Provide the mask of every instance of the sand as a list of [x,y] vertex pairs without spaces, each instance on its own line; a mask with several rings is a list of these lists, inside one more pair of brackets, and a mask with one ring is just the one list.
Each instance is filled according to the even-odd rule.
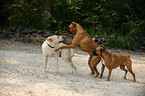
[[[86,53],[79,50],[76,50],[75,56],[72,59],[73,63],[76,67],[78,72],[76,73],[72,73],[72,71],[71,67],[60,58],[59,59],[59,67],[60,69],[58,71],[55,65],[55,58],[49,58],[48,61],[47,71],[45,74],[43,71],[44,66],[43,61],[44,59],[41,50],[41,45],[31,44],[26,44],[18,42],[11,40],[0,40],[0,96],[145,96],[145,52],[135,52],[123,50],[116,50],[113,52],[118,52],[121,54],[129,54],[131,55],[131,59],[133,63],[132,65],[134,73],[135,73],[137,82],[132,82],[133,78],[131,74],[129,72],[127,75],[127,80],[123,79],[124,73],[120,68],[114,69],[112,72],[111,76],[110,81],[106,81],[108,73],[108,69],[106,67],[105,70],[104,75],[102,79],[98,78],[94,79],[90,74],[90,70],[87,63],[88,61],[89,55]],[[101,69],[101,64],[99,64],[98,67],[99,73]]]

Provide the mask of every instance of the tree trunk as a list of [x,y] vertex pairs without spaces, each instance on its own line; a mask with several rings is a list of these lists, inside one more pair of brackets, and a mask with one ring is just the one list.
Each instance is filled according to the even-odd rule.
[[50,23],[52,21],[50,21],[52,17],[52,14],[53,10],[52,12],[53,8],[53,0],[42,0],[41,11],[41,24],[43,29],[48,29],[49,26],[51,26]]

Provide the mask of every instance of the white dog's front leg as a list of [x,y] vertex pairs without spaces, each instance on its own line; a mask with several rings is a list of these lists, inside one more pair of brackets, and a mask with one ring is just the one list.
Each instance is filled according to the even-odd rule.
[[47,63],[48,59],[48,56],[44,56],[44,72],[46,72]]
[[58,59],[58,54],[55,54],[56,64],[58,72],[59,70]]

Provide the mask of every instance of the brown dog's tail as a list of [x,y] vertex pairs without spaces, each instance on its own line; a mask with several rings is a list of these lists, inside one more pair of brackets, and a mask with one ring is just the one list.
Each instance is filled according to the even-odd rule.
[[127,56],[130,58],[130,55]]

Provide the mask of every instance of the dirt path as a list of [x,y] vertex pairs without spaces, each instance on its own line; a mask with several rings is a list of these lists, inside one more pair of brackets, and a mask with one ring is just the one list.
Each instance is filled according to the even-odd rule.
[[[111,81],[108,82],[104,80],[108,79],[107,78],[107,71],[108,73],[107,67],[105,70],[103,79],[98,78],[94,79],[90,74],[90,70],[87,63],[89,57],[86,53],[79,51],[76,52],[75,55],[72,60],[77,69],[78,73],[79,74],[73,73],[71,73],[71,68],[68,64],[64,63],[59,57],[59,64],[60,68],[59,72],[56,70],[55,65],[55,60],[54,58],[50,58],[48,62],[49,62],[48,66],[47,67],[47,73],[43,73],[43,56],[41,52],[41,45],[25,44],[17,42],[15,42],[12,40],[0,40],[0,96],[145,96],[145,53],[139,52],[140,53],[127,51],[119,50],[118,51],[122,54],[130,54],[133,62],[133,70],[136,75],[136,78],[137,82],[133,82],[132,79],[133,79],[130,73],[127,74],[127,80],[123,80],[124,72],[122,71],[118,68],[113,70],[111,77]],[[98,68],[99,72],[101,68],[101,64],[99,64]]]

